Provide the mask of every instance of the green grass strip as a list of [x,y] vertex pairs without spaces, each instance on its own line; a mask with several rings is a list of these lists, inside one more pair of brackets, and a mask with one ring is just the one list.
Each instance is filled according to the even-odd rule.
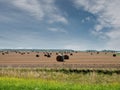
[[83,84],[79,83],[75,84],[75,83],[64,82],[60,82],[53,80],[51,80],[47,81],[49,80],[39,79],[33,79],[17,78],[1,77],[0,78],[0,90],[120,90],[120,85],[119,83],[103,84]]

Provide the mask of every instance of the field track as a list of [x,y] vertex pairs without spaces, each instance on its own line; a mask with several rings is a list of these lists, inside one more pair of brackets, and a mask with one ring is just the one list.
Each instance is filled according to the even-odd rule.
[[[68,54],[70,59],[68,60],[63,61],[65,62],[57,62],[56,60],[56,56],[57,56],[55,52],[52,52],[52,54],[50,58],[44,56],[43,52],[38,52],[40,53],[34,52],[28,52],[30,53],[25,52],[25,54],[21,55],[20,53],[12,52],[7,53],[9,54],[2,55],[2,51],[0,54],[0,67],[32,67],[49,68],[116,68],[120,69],[120,56],[118,55],[115,57],[113,57],[113,53],[110,52],[110,53],[105,54],[105,52],[100,52],[98,55],[96,52],[92,53],[92,56],[91,53],[85,52],[81,52],[75,53],[74,51],[73,56],[70,56],[69,52]],[[41,56],[40,57],[36,57],[37,54]]]

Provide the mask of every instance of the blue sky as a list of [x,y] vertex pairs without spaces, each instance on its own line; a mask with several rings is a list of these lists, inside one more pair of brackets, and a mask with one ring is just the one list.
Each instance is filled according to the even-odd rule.
[[17,48],[19,49],[24,48],[28,49],[29,48],[38,49],[36,48],[43,49],[68,49],[81,50],[94,49],[101,50],[105,49],[120,50],[120,11],[119,13],[120,5],[120,1],[118,0],[106,0],[0,0],[0,48]]

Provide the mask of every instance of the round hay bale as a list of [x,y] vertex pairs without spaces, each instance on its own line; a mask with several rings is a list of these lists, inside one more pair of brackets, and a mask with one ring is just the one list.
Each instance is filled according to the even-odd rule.
[[113,54],[113,57],[116,57],[116,54]]
[[55,54],[58,55],[58,53]]
[[96,53],[99,54],[99,52]]
[[64,55],[64,59],[69,59],[69,56],[68,55]]
[[51,55],[52,55],[52,53],[48,53]]
[[63,56],[58,55],[56,58],[57,61],[61,62],[65,61],[64,60]]
[[5,51],[5,54],[9,54],[8,50],[6,53]]
[[51,57],[50,53],[49,55],[48,53],[47,57]]
[[93,53],[90,54],[93,55]]
[[24,55],[24,53],[21,53],[21,55]]
[[37,57],[39,57],[38,53],[36,56]]
[[5,55],[3,52],[2,55]]
[[70,56],[73,56],[72,52],[71,54],[70,52]]
[[44,56],[47,56],[47,54],[44,54]]

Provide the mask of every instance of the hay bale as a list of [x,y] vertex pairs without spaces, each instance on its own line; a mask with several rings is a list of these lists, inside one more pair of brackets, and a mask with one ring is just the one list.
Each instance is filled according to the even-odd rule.
[[36,56],[37,57],[39,57],[38,53]]
[[48,53],[51,55],[52,55],[52,53]]
[[58,55],[58,53],[55,54]]
[[21,53],[21,55],[24,55],[24,53]]
[[9,54],[8,50],[6,53],[5,51],[5,54]]
[[5,53],[2,53],[2,55],[5,55]]
[[105,54],[107,54],[106,52]]
[[46,57],[50,57],[49,58],[52,56],[48,53],[43,55]]
[[68,55],[64,55],[64,59],[69,59],[69,56]]
[[51,55],[49,54],[47,54],[47,57],[51,57]]
[[96,53],[99,54],[99,52]]
[[57,62],[58,61],[61,62],[65,61],[64,60],[63,56],[59,55],[56,57]]
[[90,54],[93,55],[93,53]]
[[73,56],[72,52],[71,54],[70,52],[70,56]]
[[116,54],[113,54],[113,57],[116,57]]
[[75,53],[78,53],[76,50]]
[[48,54],[44,54],[45,58],[47,55]]

